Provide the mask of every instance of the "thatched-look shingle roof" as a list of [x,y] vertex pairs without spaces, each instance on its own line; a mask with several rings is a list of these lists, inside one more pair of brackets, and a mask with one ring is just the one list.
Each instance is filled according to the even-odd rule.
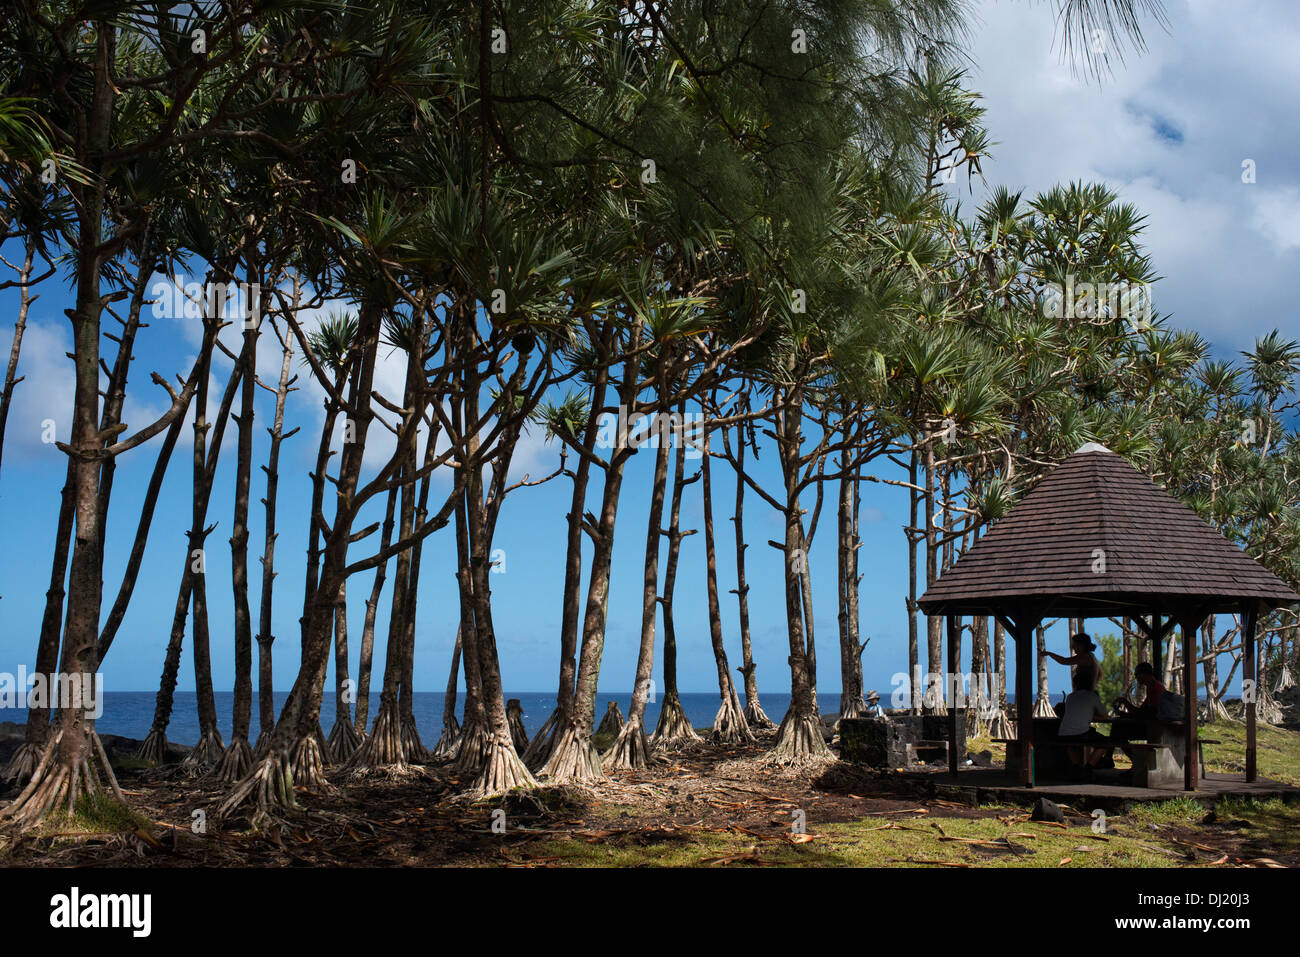
[[961,614],[1004,613],[1017,606],[1044,605],[1047,613],[1085,617],[1156,611],[1171,613],[1204,603],[1208,612],[1238,611],[1243,599],[1257,599],[1272,607],[1300,601],[1300,595],[1119,456],[1099,445],[1090,443],[1071,455],[1040,481],[1006,517],[999,521],[920,598],[920,606],[927,614]]

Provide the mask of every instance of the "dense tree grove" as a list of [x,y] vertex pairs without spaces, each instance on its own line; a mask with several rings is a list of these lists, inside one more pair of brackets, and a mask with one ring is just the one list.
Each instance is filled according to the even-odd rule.
[[[1300,345],[1274,332],[1234,363],[1152,308],[1156,267],[1142,252],[1143,215],[1104,186],[1074,182],[1031,197],[999,189],[975,210],[956,201],[990,149],[982,108],[958,66],[965,11],[959,1],[709,2],[203,2],[178,7],[120,0],[91,5],[13,0],[0,18],[0,183],[7,283],[22,295],[0,405],[0,454],[11,399],[23,382],[21,347],[31,301],[61,283],[70,288],[74,401],[45,611],[34,658],[36,672],[95,675],[131,602],[145,548],[175,550],[175,611],[144,760],[161,760],[188,634],[202,736],[177,773],[215,776],[229,787],[218,813],[262,823],[356,774],[406,775],[425,762],[453,761],[479,796],[549,783],[596,784],[667,749],[701,745],[677,698],[676,654],[685,612],[672,603],[682,550],[703,550],[719,701],[712,742],[748,742],[767,728],[751,653],[747,591],[767,566],[746,551],[755,508],[779,515],[791,702],[770,740],[772,761],[801,761],[824,753],[812,592],[836,584],[842,717],[863,709],[860,580],[874,561],[859,550],[863,483],[894,485],[907,499],[911,673],[941,672],[939,619],[921,623],[915,599],[1055,462],[1090,440],[1123,454],[1288,582],[1300,583],[1300,442],[1295,425]],[[530,742],[503,688],[492,595],[494,536],[506,497],[542,480],[562,483],[572,502],[566,517],[555,711]],[[85,712],[35,707],[7,775],[25,785],[0,816],[19,827],[117,784]],[[627,713],[596,714],[611,588],[614,535],[625,478],[637,469],[652,477],[649,514],[618,527],[645,531],[638,663]],[[456,556],[459,621],[441,740],[422,743],[411,712],[422,559],[438,548]],[[131,367],[159,277],[187,276],[170,305],[203,330],[190,367],[139,372]],[[156,456],[126,567],[105,567],[105,537],[119,456]],[[271,695],[272,603],[301,599],[300,668],[278,713]],[[1061,1],[1063,27],[1076,39],[1100,28],[1139,44],[1138,20],[1149,5]],[[1221,711],[1241,623],[1207,621],[1201,657],[1211,713]],[[971,669],[1002,706],[1006,655],[1001,626],[967,620]],[[1285,608],[1263,622],[1263,664],[1275,687],[1291,681],[1300,619]],[[192,425],[191,514],[156,515],[159,492],[186,425]],[[234,729],[228,742],[216,727],[212,641],[234,640]],[[309,502],[281,496],[280,444],[294,437],[315,449]],[[548,476],[512,480],[511,461],[527,429],[544,432],[556,466]],[[322,424],[289,421],[285,398],[311,381],[325,395]],[[227,431],[235,513],[216,517],[209,508]],[[148,424],[122,420],[130,392],[156,390],[164,411]],[[724,627],[718,569],[734,563],[739,633]],[[303,584],[277,580],[275,556],[303,544],[308,564]],[[809,556],[825,507],[837,567],[812,569]],[[228,547],[234,594],[209,591],[204,572]],[[394,349],[406,366],[399,392],[383,392],[375,368]],[[659,726],[647,727],[646,704],[658,653],[665,677]],[[234,601],[234,635],[209,635],[208,603]],[[328,737],[320,713],[331,660],[338,694]],[[942,695],[913,686],[912,708],[945,709]],[[683,528],[683,500],[702,501],[701,529]],[[274,420],[254,421],[257,389],[274,397]],[[348,621],[348,588],[366,596],[364,621]],[[267,428],[270,457],[254,461],[254,434]],[[602,755],[595,746],[598,716],[614,744]],[[360,648],[360,672],[349,675],[349,641]],[[251,740],[254,684],[262,734]]]

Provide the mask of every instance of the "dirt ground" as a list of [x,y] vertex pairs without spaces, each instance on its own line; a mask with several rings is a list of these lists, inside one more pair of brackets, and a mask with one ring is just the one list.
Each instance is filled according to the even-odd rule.
[[[672,754],[640,772],[616,775],[599,788],[550,788],[536,793],[474,803],[460,796],[469,782],[455,778],[447,767],[424,767],[397,781],[383,776],[339,783],[328,793],[299,793],[302,810],[265,834],[250,832],[243,821],[216,822],[213,812],[226,787],[182,776],[174,767],[119,771],[120,782],[141,824],[103,833],[52,830],[24,838],[9,850],[4,863],[22,866],[253,867],[441,866],[550,866],[559,863],[599,863],[598,853],[635,861],[640,848],[649,862],[671,862],[672,848],[722,847],[715,857],[692,856],[695,863],[786,863],[784,859],[764,859],[754,848],[797,845],[811,834],[848,822],[863,830],[921,830],[901,822],[924,822],[928,833],[949,834],[955,827],[993,818],[1011,828],[1029,817],[1021,808],[975,807],[918,796],[896,777],[828,759],[800,768],[777,768],[764,760],[770,741],[743,747],[705,746]],[[1170,864],[1268,859],[1281,866],[1300,866],[1300,847],[1259,846],[1259,832],[1182,819],[1161,825],[1160,845]],[[1072,811],[1066,822],[1071,834],[1087,836],[1088,816]],[[734,844],[749,845],[733,854]]]

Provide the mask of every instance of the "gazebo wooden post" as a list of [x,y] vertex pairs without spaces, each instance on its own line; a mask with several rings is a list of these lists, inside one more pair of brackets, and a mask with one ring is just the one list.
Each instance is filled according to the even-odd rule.
[[1243,685],[1250,689],[1249,694],[1243,694],[1246,722],[1245,778],[1247,783],[1255,782],[1257,774],[1256,730],[1258,685],[1256,672],[1257,668],[1256,633],[1259,614],[1259,602],[1248,599],[1243,605],[1242,618],[1243,640]]
[[1164,678],[1164,649],[1163,636],[1167,626],[1163,625],[1159,614],[1152,612],[1151,617],[1151,658],[1150,663],[1155,671],[1156,677],[1163,682]]
[[1189,616],[1181,618],[1184,697],[1185,702],[1184,725],[1185,734],[1184,749],[1184,790],[1195,791],[1198,785],[1199,767],[1197,744],[1197,711],[1195,635],[1203,618]]
[[947,627],[947,668],[948,676],[945,684],[951,683],[952,692],[948,710],[948,752],[950,773],[956,778],[958,771],[958,702],[961,697],[958,675],[958,656],[957,652],[959,620],[958,616],[950,614],[946,617]]
[[1016,644],[1016,692],[1017,734],[1021,760],[1021,783],[1027,787],[1034,787],[1033,758],[1033,710],[1032,673],[1033,669],[1032,646],[1037,621],[1025,616],[1014,620],[1013,636]]

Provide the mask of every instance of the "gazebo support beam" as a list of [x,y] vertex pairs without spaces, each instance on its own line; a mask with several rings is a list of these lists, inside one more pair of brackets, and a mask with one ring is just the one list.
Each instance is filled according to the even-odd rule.
[[956,778],[958,771],[959,758],[958,751],[958,705],[961,694],[959,685],[957,652],[960,621],[958,616],[950,614],[946,616],[947,630],[947,678],[945,682],[952,687],[952,693],[948,708],[948,752],[950,773]]
[[1017,734],[1021,763],[1021,783],[1026,787],[1034,787],[1033,758],[1033,697],[1032,683],[1034,670],[1032,654],[1035,629],[1041,621],[1041,615],[1022,614],[1011,621],[1011,633],[1015,642]]
[[1131,617],[1151,643],[1151,664],[1163,678],[1164,671],[1164,653],[1163,640],[1172,630],[1176,622],[1173,617],[1163,620],[1159,613],[1153,612],[1149,622],[1138,614]]
[[1192,613],[1184,613],[1179,620],[1182,636],[1183,678],[1185,708],[1184,713],[1184,790],[1196,791],[1199,779],[1199,756],[1197,744],[1196,635],[1206,617],[1206,613],[1199,611]]
[[1249,689],[1249,693],[1243,692],[1243,702],[1245,707],[1246,735],[1245,778],[1247,783],[1255,782],[1257,774],[1257,707],[1256,700],[1258,694],[1256,636],[1260,611],[1260,602],[1248,600],[1243,603],[1242,619],[1243,633],[1243,689]]

